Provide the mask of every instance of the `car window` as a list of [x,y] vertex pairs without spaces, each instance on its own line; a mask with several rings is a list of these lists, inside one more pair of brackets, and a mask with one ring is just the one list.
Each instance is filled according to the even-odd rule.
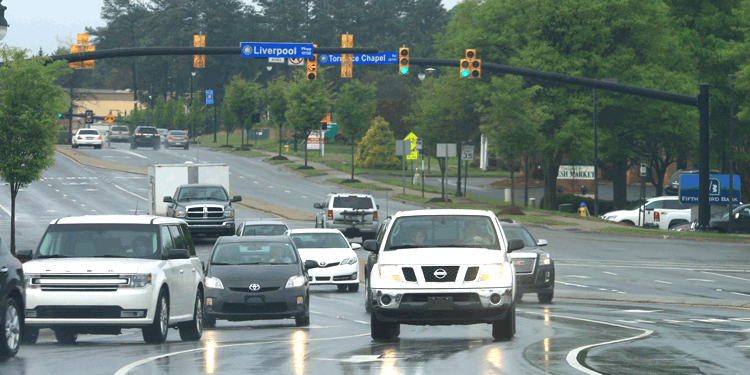
[[178,137],[182,137],[186,136],[186,133],[182,131],[172,131],[168,133],[169,136]]
[[189,200],[212,200],[225,201],[229,200],[227,195],[223,188],[218,186],[210,187],[203,186],[199,187],[194,187],[188,186],[180,189],[177,199],[178,201]]
[[663,203],[664,205],[664,201],[663,200],[659,200],[657,201],[652,201],[648,203],[645,205],[645,209],[648,210],[664,208]]
[[318,249],[335,248],[346,248],[350,247],[343,235],[339,233],[301,233],[297,234],[292,234],[291,237],[298,249],[299,248],[314,248]]
[[99,132],[95,129],[82,129],[77,133],[80,135],[99,135]]
[[153,128],[143,127],[145,128],[140,128],[137,132],[137,133],[146,134],[158,134],[158,130],[157,132],[156,128]]
[[179,225],[179,227],[183,236],[185,244],[187,247],[191,256],[195,256],[196,255],[196,251],[192,237],[188,227],[187,224],[184,223]]
[[531,234],[525,228],[521,227],[503,227],[503,231],[508,242],[512,239],[520,239],[524,242],[524,246],[529,247],[537,247],[536,242],[533,238]]
[[288,228],[284,225],[280,224],[266,224],[262,225],[248,225],[244,226],[242,234],[244,236],[264,236],[283,235]]
[[491,219],[485,216],[426,215],[427,216],[418,216],[402,217],[395,220],[391,226],[384,250],[392,250],[408,248],[433,247],[477,247],[500,250],[501,248],[495,227]]
[[662,208],[669,209],[689,209],[691,208],[689,204],[684,204],[677,200],[666,200],[668,201],[664,201],[664,207]]
[[368,197],[362,197],[350,196],[348,197],[338,196],[333,198],[333,208],[342,208],[365,209],[373,209],[372,199]]
[[287,242],[243,242],[241,243],[229,243],[217,245],[213,251],[211,258],[212,265],[232,265],[255,264],[293,264],[298,263],[296,253],[291,244]]
[[112,128],[112,131],[129,131],[129,129],[127,127],[123,126],[116,126]]
[[180,232],[179,227],[175,225],[168,226],[170,231],[174,242],[175,249],[187,249],[184,239],[181,233]]
[[168,227],[166,226],[162,226],[161,229],[161,237],[163,253],[164,255],[168,255],[170,250],[174,249],[174,242],[172,236]]
[[377,236],[377,241],[380,245],[381,244],[384,238],[387,227],[390,222],[390,219],[385,219],[387,220],[384,220],[379,229]]
[[37,250],[37,257],[55,256],[64,257],[111,257],[156,259],[160,257],[158,250],[157,233],[157,227],[151,225],[137,224],[61,224],[57,225],[50,225]]

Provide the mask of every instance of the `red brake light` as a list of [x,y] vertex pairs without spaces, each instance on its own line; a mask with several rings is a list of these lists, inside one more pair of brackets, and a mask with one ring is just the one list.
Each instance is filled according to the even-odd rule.
[[654,215],[654,219],[655,223],[656,221],[660,221],[660,216],[659,212],[656,212],[655,210]]
[[188,140],[188,137],[184,137],[183,140]]
[[333,217],[333,212],[332,210],[328,210],[328,215],[327,213],[328,219],[331,219],[332,221]]
[[373,219],[378,219],[378,213],[376,210],[373,214]]

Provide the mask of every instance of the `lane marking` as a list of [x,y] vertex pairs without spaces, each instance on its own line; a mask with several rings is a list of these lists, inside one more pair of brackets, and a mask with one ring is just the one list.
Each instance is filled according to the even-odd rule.
[[272,189],[275,187],[273,186],[269,186],[267,187]]
[[145,198],[141,196],[131,192],[123,188],[118,186],[119,185],[112,185],[115,187],[120,190],[132,195],[143,200],[147,201],[147,198]]
[[244,179],[244,176],[241,176],[240,174],[239,178]]
[[576,284],[568,283],[561,281],[558,280],[555,282],[570,286],[582,287],[583,288],[588,288],[588,286]]
[[253,181],[253,183],[258,184],[260,183],[257,181]]
[[303,195],[300,197],[307,199],[308,197]]
[[670,284],[670,285],[674,283],[665,281],[658,280],[654,280],[654,282],[666,284]]
[[621,310],[618,312],[623,312],[642,313],[647,313],[660,312],[664,310],[648,310],[634,309],[630,309],[628,310]]
[[11,212],[6,208],[4,206],[0,205],[0,209],[1,209],[9,216],[11,216]]
[[567,275],[566,277],[578,278],[585,279],[590,279],[590,277],[589,276],[573,275]]
[[117,151],[122,152],[142,158],[147,159],[149,158],[147,157],[134,152],[128,150],[114,149]]
[[698,279],[687,279],[687,281],[692,281],[709,282],[715,282],[715,280]]
[[725,277],[734,279],[746,281],[750,281],[750,279],[737,277],[733,276],[726,275],[710,272],[705,271],[701,271],[702,273]]
[[355,322],[368,325],[371,323],[369,322],[368,322],[357,320],[352,320]]
[[[114,375],[126,375],[136,367],[155,360],[172,356],[190,353],[201,352],[222,348],[236,347],[241,346],[248,346],[283,343],[298,343],[300,340],[277,340],[275,341],[265,341],[244,343],[221,345],[208,346],[203,348],[190,349],[176,352],[162,354],[147,358],[134,362],[123,367],[118,370]],[[370,336],[370,333],[356,335],[327,338],[308,339],[304,342],[321,341],[328,341],[361,337]]]
[[292,193],[288,190],[283,190],[287,193]]
[[636,319],[634,320],[616,320],[616,321],[624,323],[633,324],[643,323],[656,324],[656,322],[652,321]]
[[618,276],[618,274],[616,273],[606,271],[602,271],[602,273],[611,275],[616,276]]
[[750,297],[750,294],[743,293],[737,292],[729,292],[732,294],[739,295],[743,296]]

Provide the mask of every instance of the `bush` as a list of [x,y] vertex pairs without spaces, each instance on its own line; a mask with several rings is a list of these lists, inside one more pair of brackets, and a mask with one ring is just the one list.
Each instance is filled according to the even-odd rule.
[[401,166],[401,163],[395,155],[395,139],[392,132],[389,128],[388,123],[381,117],[379,116],[372,120],[372,125],[360,142],[355,163],[356,167],[376,169],[395,169]]

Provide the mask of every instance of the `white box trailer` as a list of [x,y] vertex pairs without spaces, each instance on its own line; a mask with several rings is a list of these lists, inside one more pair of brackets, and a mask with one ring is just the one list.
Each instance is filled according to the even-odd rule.
[[179,185],[204,183],[219,184],[223,185],[229,193],[230,189],[229,184],[229,170],[227,164],[195,164],[187,161],[185,164],[157,164],[148,166],[148,187],[149,215],[165,216],[168,204],[162,201],[165,196],[172,196]]

